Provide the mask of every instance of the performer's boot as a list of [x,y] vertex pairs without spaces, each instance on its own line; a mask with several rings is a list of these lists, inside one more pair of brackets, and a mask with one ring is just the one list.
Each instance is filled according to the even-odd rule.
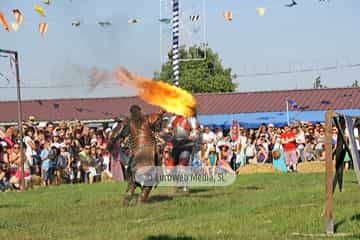
[[143,187],[143,188],[140,195],[138,199],[138,204],[143,204],[147,199],[151,191],[152,187],[148,186],[147,186]]

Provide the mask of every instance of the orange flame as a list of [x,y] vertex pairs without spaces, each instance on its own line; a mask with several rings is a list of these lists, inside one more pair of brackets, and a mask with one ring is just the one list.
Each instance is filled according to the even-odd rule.
[[180,115],[187,117],[192,116],[195,112],[196,105],[196,101],[194,97],[188,92],[184,90],[171,85],[164,82],[159,81],[155,81],[139,76],[134,75],[129,72],[125,69],[121,67],[119,67],[113,72],[113,76],[122,84],[131,86],[137,89],[139,97],[146,102],[150,104],[158,106],[168,112]]

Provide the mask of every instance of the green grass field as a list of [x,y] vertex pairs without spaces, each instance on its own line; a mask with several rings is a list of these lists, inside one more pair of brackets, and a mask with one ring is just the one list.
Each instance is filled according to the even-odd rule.
[[[192,189],[190,196],[176,195],[171,188],[159,188],[152,192],[149,203],[138,207],[122,208],[121,201],[125,187],[125,183],[116,183],[86,185],[64,185],[56,187],[34,189],[23,193],[0,193],[0,239],[108,239],[261,239],[302,239],[302,237],[294,236],[293,233],[310,233],[315,234],[324,232],[324,223],[322,218],[324,191],[324,174],[303,174],[298,173],[285,175],[275,174],[260,174],[239,176],[234,184],[228,187],[206,188],[200,188]],[[344,192],[336,192],[334,200],[334,214],[336,231],[343,233],[354,233],[354,237],[347,237],[342,239],[360,239],[360,190],[353,171],[345,173]]]

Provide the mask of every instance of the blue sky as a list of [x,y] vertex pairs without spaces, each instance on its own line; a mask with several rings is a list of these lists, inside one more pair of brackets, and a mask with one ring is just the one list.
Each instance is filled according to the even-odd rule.
[[[41,0],[0,0],[0,8],[9,22],[13,22],[12,9],[18,8],[24,13],[24,22],[18,32],[6,32],[0,28],[0,48],[19,50],[22,84],[28,87],[21,90],[24,99],[62,98],[73,97],[79,98],[121,96],[134,95],[133,90],[110,84],[90,90],[88,84],[89,68],[94,67],[110,70],[119,65],[125,66],[131,71],[151,78],[154,71],[160,69],[160,32],[159,17],[160,1],[153,0],[54,0],[52,5],[44,6],[46,17],[40,17],[33,9],[34,4],[41,4]],[[321,4],[316,0],[298,0],[298,6],[291,8],[284,7],[287,1],[206,0],[206,39],[209,45],[220,57],[226,67],[231,67],[236,74],[249,74],[268,71],[284,71],[327,66],[360,63],[360,33],[358,29],[360,4],[358,0],[333,0]],[[320,75],[324,85],[331,87],[340,87],[350,85],[355,79],[359,80],[360,68],[331,70],[260,77],[242,77],[235,80],[238,85],[238,91],[247,91],[304,88],[310,88],[314,79]],[[14,79],[9,84],[0,77],[0,100],[17,99]],[[199,6],[200,0],[181,0],[184,13],[191,12],[188,6]],[[38,23],[46,20],[49,24],[49,30],[43,38],[38,32]],[[8,62],[0,58],[0,71],[11,76]],[[229,22],[224,20],[220,14],[224,11],[233,11],[233,21]],[[111,21],[113,26],[103,29],[95,23],[99,21]],[[259,17],[254,10],[258,7],[265,7],[267,11],[264,17]],[[127,24],[129,18],[140,18],[139,24]],[[73,28],[70,23],[75,20],[81,20],[80,28]],[[44,86],[60,86],[57,88],[39,88]]]

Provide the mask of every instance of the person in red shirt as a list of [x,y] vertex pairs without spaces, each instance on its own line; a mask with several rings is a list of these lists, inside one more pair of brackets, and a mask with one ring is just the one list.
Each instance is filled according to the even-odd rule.
[[291,130],[289,126],[285,126],[284,129],[285,130],[281,135],[281,142],[283,146],[284,152],[285,161],[289,171],[292,169],[293,171],[297,171],[297,161],[298,159],[296,151],[296,138],[295,134]]

